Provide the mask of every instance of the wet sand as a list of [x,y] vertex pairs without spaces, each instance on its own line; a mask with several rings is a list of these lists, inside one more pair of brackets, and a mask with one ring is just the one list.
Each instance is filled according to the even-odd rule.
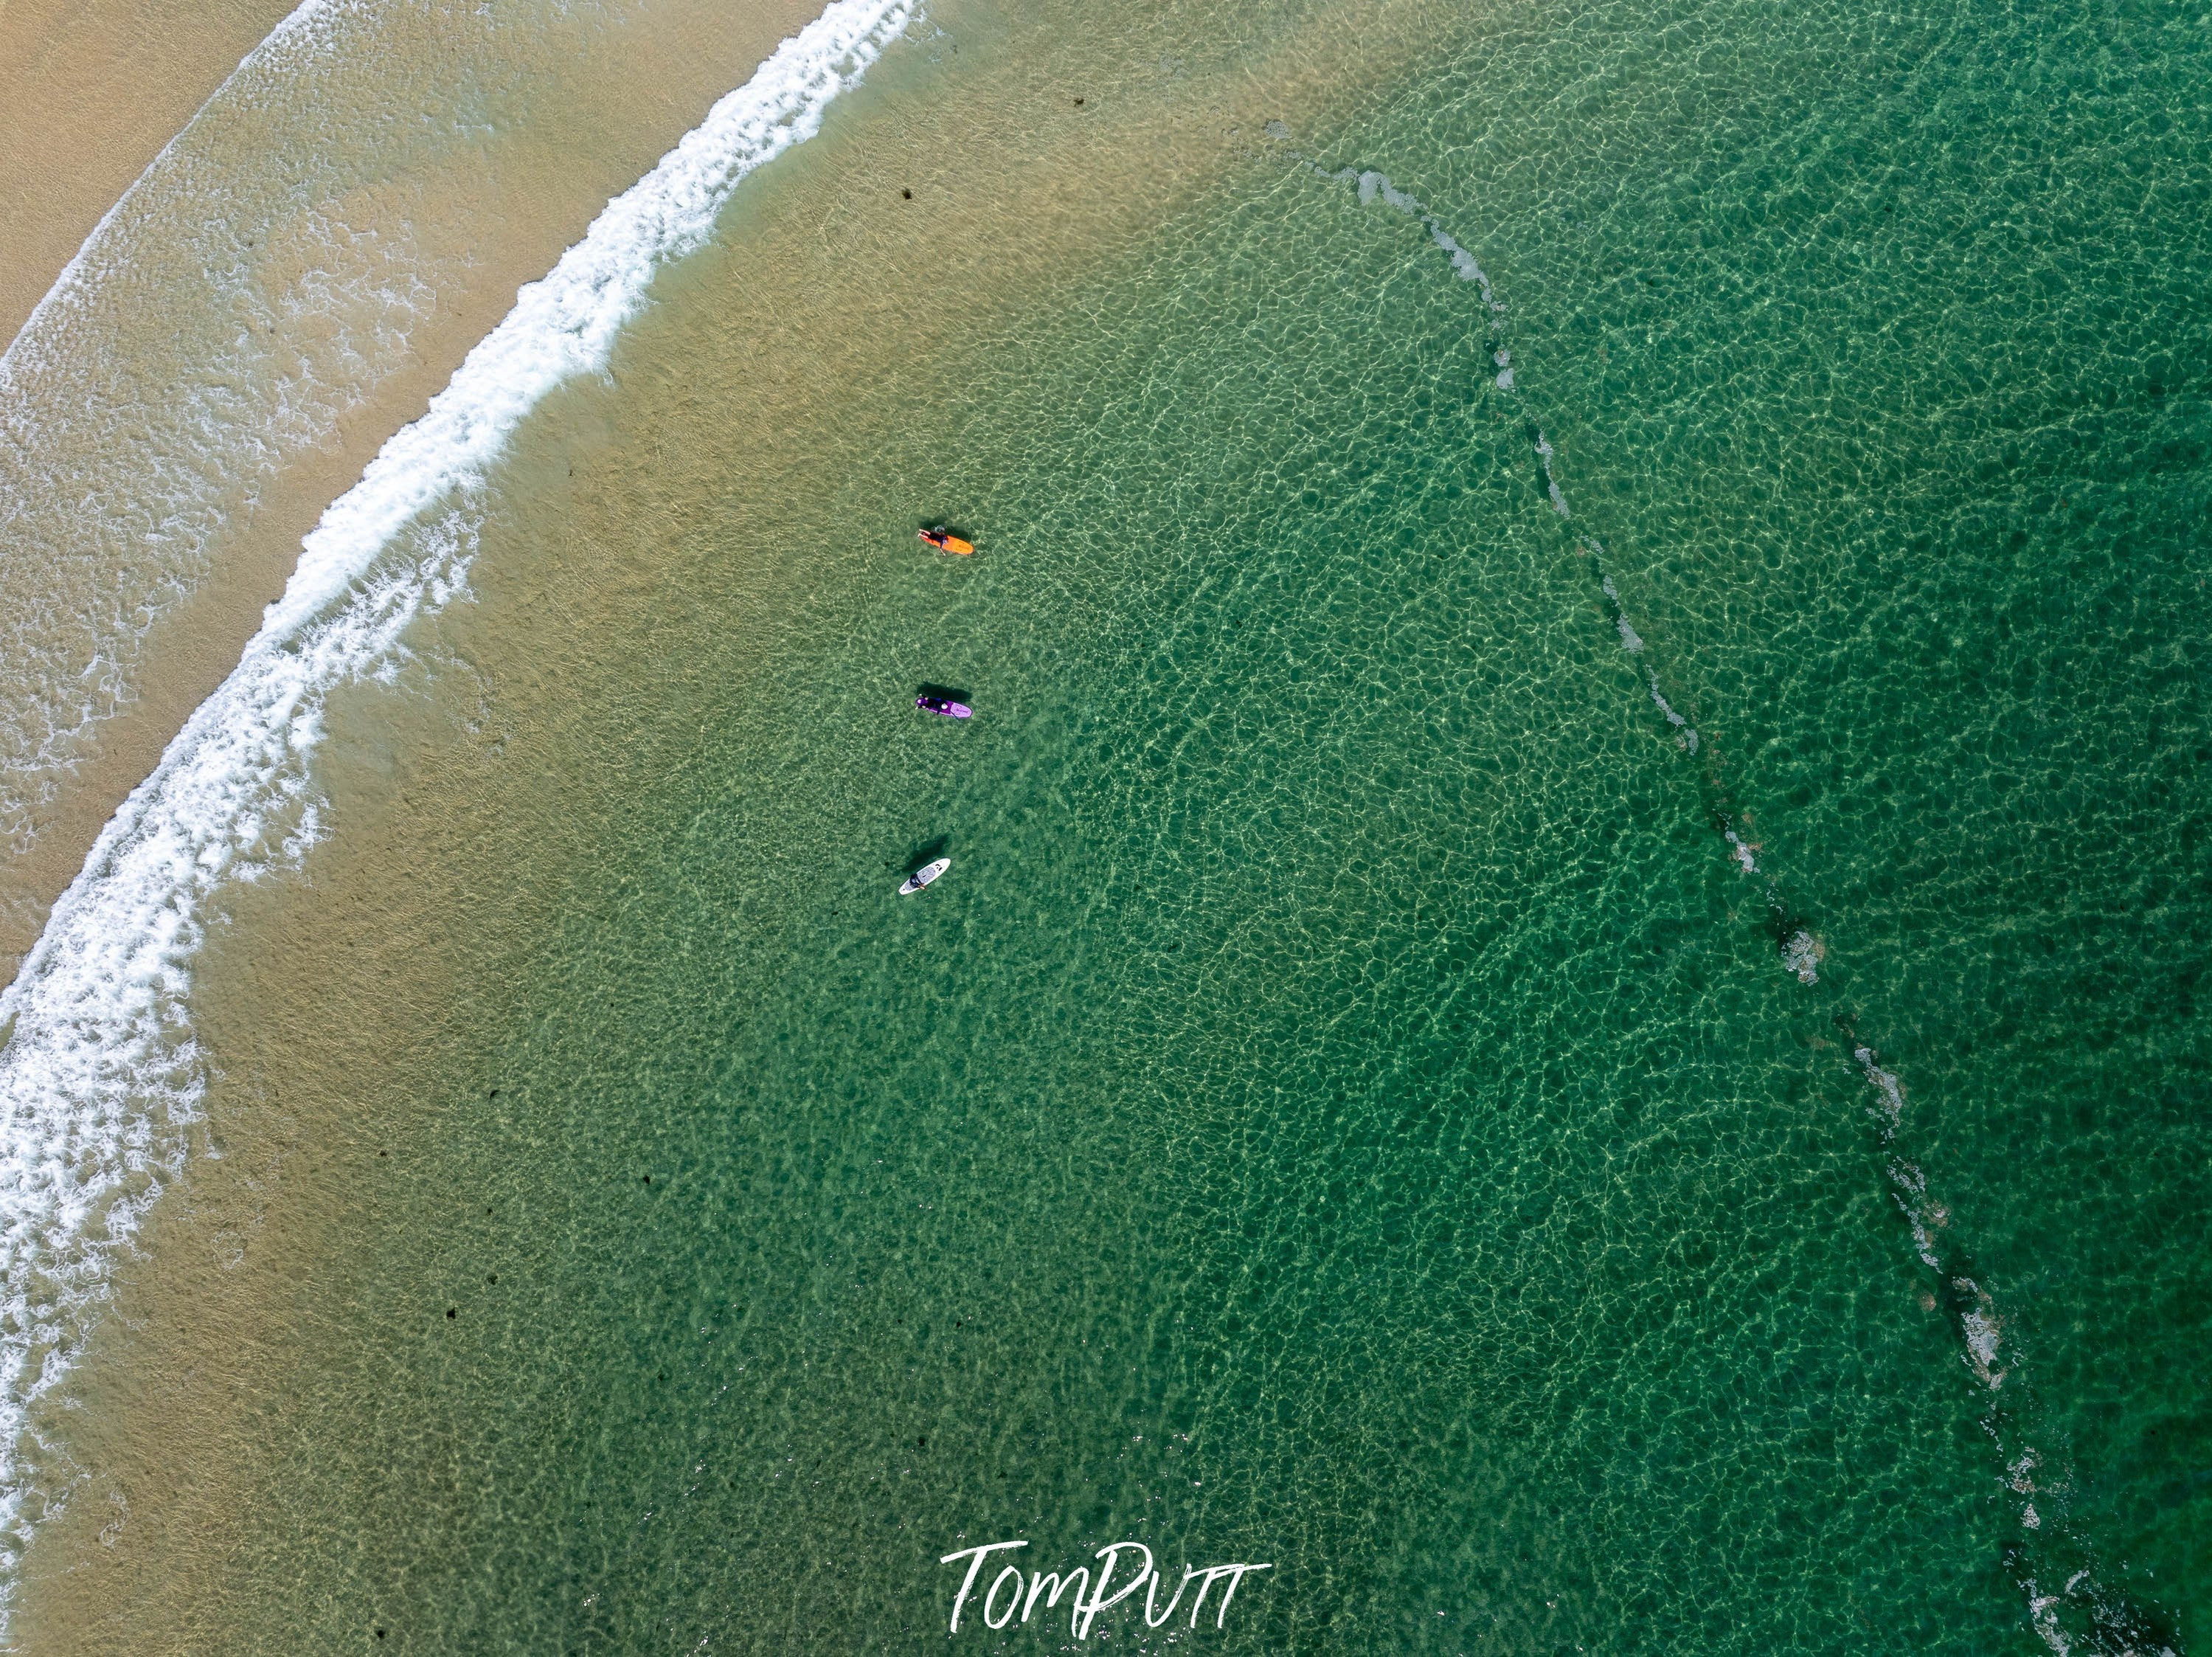
[[[1968,1328],[2029,1360],[2002,1396],[2084,1399],[2045,1489],[2149,1510],[2136,1447],[2170,1437],[2168,1400],[2146,1388],[2140,1427],[2118,1422],[2131,1373],[2184,1375],[2183,1321],[2138,1348],[2141,1308],[2170,1305],[2183,1187],[2083,1176],[2184,1164],[2172,1057],[2194,1051],[2158,932],[2097,924],[2104,954],[2068,958],[2085,924],[2141,908],[2128,819],[2168,808],[2159,749],[2095,740],[2170,692],[2171,606],[2127,606],[2192,580],[2185,526],[2038,540],[2033,585],[1987,554],[1986,483],[2009,433],[1982,430],[1943,454],[1948,390],[1975,363],[2053,362],[2048,315],[2002,318],[1921,272],[1994,267],[1977,233],[1899,243],[1898,285],[1870,281],[1834,227],[1870,222],[1883,193],[1790,229],[1762,165],[1687,201],[1677,181],[1771,124],[1690,120],[1692,88],[1738,44],[1732,94],[1802,77],[1755,12],[1656,58],[1637,19],[1585,59],[1588,19],[1423,93],[1356,142],[1307,141],[1307,108],[1252,77],[1210,118],[1224,126],[1281,114],[1311,149],[1443,202],[1529,319],[1531,394],[1549,397],[1587,518],[1563,528],[1532,484],[1528,431],[1462,346],[1482,326],[1419,226],[1347,184],[1284,180],[1244,238],[1176,286],[1085,288],[1084,271],[1172,261],[1157,226],[1239,159],[1225,143],[1140,149],[1095,64],[1182,71],[1180,42],[1052,39],[934,125],[837,122],[734,210],[725,248],[674,274],[616,369],[547,408],[499,482],[502,518],[404,694],[354,697],[332,722],[331,835],[299,877],[244,890],[196,970],[195,1029],[213,1065],[206,1145],[119,1264],[80,1395],[43,1420],[81,1474],[70,1510],[33,1544],[24,1650],[673,1649],[665,1615],[711,1562],[761,1560],[750,1584],[809,1616],[807,1636],[734,1624],[714,1649],[860,1644],[825,1571],[817,1598],[788,1592],[814,1560],[882,1569],[977,1515],[1231,1515],[1242,1489],[1281,1582],[1328,1580],[1312,1619],[1266,1648],[1553,1651],[1704,1630],[1767,1647],[2033,1648],[2005,1566],[2033,1565],[2062,1523],[2017,1526],[1963,1368],[1884,1179],[1925,1159],[2003,1301]],[[1079,556],[1026,564],[1037,597],[1102,634],[1125,548],[1190,548],[1182,594],[1236,564],[1292,600],[1256,608],[1162,606],[1085,661],[978,559],[909,627],[853,601],[878,572],[915,569],[912,523],[1020,473],[1034,435],[1084,462],[979,515],[985,551],[1063,487],[1098,509]],[[1915,141],[1854,146],[1947,82],[1884,96],[1862,18],[1824,19],[1838,116],[1807,119],[1774,159],[1845,157],[1858,179],[1936,180],[1959,133],[2013,134],[1990,154],[2050,154],[2032,76],[1995,73]],[[1197,445],[1276,396],[1279,445],[1216,448],[1282,479],[1302,410],[1395,386],[1327,452],[1360,467],[1339,528],[1214,534]],[[1717,747],[1837,948],[1816,993],[1778,959],[1687,762],[1647,695],[1650,661],[1690,663]],[[1129,1408],[1223,1376],[1212,1427],[1273,1441],[1170,1509],[1143,1477]],[[1079,428],[1091,392],[1188,366],[1227,415],[1144,470]],[[1173,769],[1274,785],[1266,749],[1207,748],[1227,676],[1121,666],[1211,651],[1252,676],[1320,786],[1206,795],[1151,781]],[[892,692],[954,638],[1042,648],[974,728],[917,729]],[[916,903],[783,870],[837,860],[887,873],[957,796],[1002,802],[954,880]],[[1284,620],[1388,561],[1470,567],[1367,609],[1371,625],[1302,637]],[[1869,360],[1862,420],[1824,365],[1802,372],[1807,301],[1830,337],[1947,342],[1925,364]],[[1162,1332],[1196,1286],[1249,1282],[1260,1265],[1304,1285],[1213,1342]],[[1599,533],[1643,560],[1632,595],[1651,653],[1628,665],[1569,537]],[[1369,478],[1468,480],[1449,538],[1411,512],[1368,563]],[[2016,755],[2095,761],[2088,827],[2024,815]],[[1916,1091],[1897,1163],[1839,1031],[1882,1048]],[[2022,622],[2102,565],[2108,655]],[[856,1444],[936,1487],[896,1552]],[[1407,737],[1389,765],[1347,765],[1319,710],[1375,709]],[[996,775],[963,755],[878,795],[913,736],[988,739],[1001,707]],[[1012,1331],[1069,1332],[1065,1370],[940,1325],[979,1306]],[[760,1547],[771,1465],[823,1445],[830,1495],[787,1474],[780,1551]],[[991,406],[1029,370],[977,340],[1039,338],[1032,408],[1073,411],[1018,429]],[[994,950],[985,929],[1048,937],[1119,901],[1121,929],[1082,950]],[[884,1311],[927,1311],[946,1355],[911,1386],[908,1349],[873,1333]],[[1172,1085],[1108,1093],[1085,1025],[1130,1019],[1125,1074]],[[1952,623],[1925,652],[1866,647],[1867,618],[1932,614]],[[1118,698],[1164,711],[1080,749],[1058,734]],[[1990,222],[2002,198],[1905,198],[1916,225]],[[1717,268],[1632,302],[1635,261],[1675,253]],[[1759,576],[1744,526],[1796,525],[1785,571]],[[1112,1423],[1113,1443],[1039,1455],[1025,1430]],[[2164,282],[2117,190],[2103,241]],[[1345,584],[1299,588],[1271,560],[1295,538]],[[2121,689],[2069,711],[2047,651]],[[1310,898],[1345,879],[1379,920],[1355,931]],[[1100,1238],[1172,1268],[1126,1295]],[[2054,473],[2080,499],[2124,457],[2117,443]],[[1231,865],[1209,930],[1185,932],[1186,894]],[[2033,29],[1990,28],[1992,64],[2043,59]],[[2132,1521],[2084,1532],[2148,1575]],[[2144,304],[2143,332],[2189,337],[2183,304]],[[1147,515],[1090,490],[1165,480]],[[1092,358],[1061,313],[1133,342]],[[605,1584],[629,1591],[625,1623],[585,1620]],[[1296,371],[1246,381],[1243,339]],[[1167,1196],[1117,1210],[1113,1170]],[[2190,1581],[2185,1537],[2158,1556],[2158,1580]],[[1732,447],[1753,414],[1790,445]],[[1432,886],[1384,871],[1433,849]],[[2039,935],[2052,956],[2029,982],[2011,970]],[[2077,403],[2102,363],[2038,393]],[[1356,52],[1331,52],[1329,82],[1358,88]]]
[[[167,612],[149,631],[134,702],[102,728],[97,754],[67,775],[32,847],[0,872],[0,983],[11,978],[99,833],[193,710],[226,676],[294,567],[301,539],[394,432],[417,417],[471,347],[511,307],[518,287],[544,274],[611,196],[637,179],[725,93],[744,82],[778,42],[819,10],[813,0],[750,0],[739,9],[719,9],[693,0],[632,18],[589,73],[571,76],[533,113],[546,138],[492,176],[468,180],[467,198],[429,209],[428,229],[466,246],[460,280],[440,287],[435,308],[412,332],[409,362],[340,418],[336,441],[285,466],[227,543],[222,562],[187,600]],[[50,75],[56,92],[81,86],[100,61],[90,45],[81,67]],[[87,225],[46,233],[68,243],[52,265],[57,271],[81,242]],[[123,174],[117,194],[145,163],[122,159],[95,176]],[[6,26],[35,28],[59,8],[47,6]],[[149,10],[131,27],[152,33],[159,20]],[[171,135],[143,145],[148,159]],[[94,222],[113,198],[89,212]]]
[[[384,698],[341,725],[330,779],[341,831],[315,853],[310,878],[245,893],[204,973],[207,1039],[223,1074],[200,1154],[149,1223],[106,1331],[88,1355],[70,1447],[82,1482],[27,1555],[16,1637],[36,1650],[252,1649],[272,1634],[245,1587],[269,1483],[302,1433],[335,1448],[359,1441],[355,1422],[297,1410],[350,1336],[395,1310],[362,1276],[398,1246],[496,1203],[506,1225],[517,1173],[459,1191],[443,1148],[452,1107],[434,1075],[473,979],[511,972],[503,953],[547,927],[598,859],[537,779],[573,774],[578,715],[617,700],[619,663],[646,638],[660,650],[699,619],[674,521],[695,522],[735,492],[760,515],[805,522],[825,474],[878,446],[877,424],[924,420],[929,387],[961,375],[984,341],[1035,329],[1082,283],[1234,169],[1280,165],[1261,124],[1315,99],[1321,75],[1310,45],[1253,80],[1186,71],[1152,42],[1142,62],[1083,60],[1060,70],[982,48],[949,7],[939,20],[968,44],[980,88],[890,63],[872,75],[869,117],[833,128],[761,178],[726,247],[672,276],[665,311],[635,324],[635,388],[564,395],[532,425],[502,491],[530,503],[527,557],[510,544],[478,575],[479,599],[439,631],[452,661],[426,698]],[[868,579],[866,563],[833,538],[794,533],[720,573],[710,625],[780,638],[828,591]],[[1339,82],[1377,80],[1395,60],[1389,42],[1345,38],[1323,60]],[[360,1409],[399,1408],[386,1375],[361,1377]],[[692,337],[697,358],[670,379],[671,335]]]
[[9,231],[0,241],[0,339],[11,338],[108,209],[250,50],[292,9],[292,0],[107,0],[89,6],[78,0],[13,0],[0,9],[0,221]]

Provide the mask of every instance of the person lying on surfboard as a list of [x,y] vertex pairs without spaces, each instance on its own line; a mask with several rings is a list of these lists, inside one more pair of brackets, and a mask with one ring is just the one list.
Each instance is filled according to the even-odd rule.
[[913,895],[930,885],[950,868],[951,861],[949,857],[941,856],[919,868],[898,888],[899,895]]
[[939,551],[965,556],[973,554],[975,549],[970,542],[952,535],[944,526],[931,529],[919,531],[919,539]]

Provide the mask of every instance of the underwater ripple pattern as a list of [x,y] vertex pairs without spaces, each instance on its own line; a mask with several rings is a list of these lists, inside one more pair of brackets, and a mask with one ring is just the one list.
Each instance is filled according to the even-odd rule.
[[[680,574],[639,576],[614,624],[503,668],[559,681],[559,723],[515,724],[501,808],[476,816],[481,878],[421,899],[427,944],[468,955],[465,995],[365,1090],[364,1115],[435,1100],[436,1139],[349,1176],[436,1217],[343,1264],[314,1333],[331,1363],[279,1403],[265,1526],[228,1566],[233,1612],[272,1650],[351,1638],[374,1617],[428,1646],[899,1649],[943,1640],[939,1552],[1004,1534],[1060,1561],[1126,1534],[1182,1556],[1278,1560],[1212,1644],[1251,1652],[2185,1649],[2201,1295],[2197,828],[2204,398],[2203,140],[2184,96],[2205,47],[2182,12],[1794,14],[1716,5],[1540,10],[1472,25],[1382,112],[1259,143],[1212,199],[1081,286],[1062,313],[883,387],[878,423],[796,431],[754,472],[805,486],[683,501],[671,453],[712,454],[716,401],[745,398],[754,348],[720,336],[711,274],[632,340],[608,399],[637,399],[609,474],[644,482],[598,530],[686,538]],[[606,573],[588,529],[512,500],[485,530],[485,567],[529,570],[541,613]],[[2113,249],[2060,301],[1991,222],[2014,176],[2080,216],[2045,247]],[[807,564],[804,601],[745,612],[723,601],[770,539],[866,555]],[[986,549],[972,567],[915,558],[911,519],[955,502]],[[890,895],[901,862],[941,842],[955,868],[919,900]],[[911,716],[916,678],[970,691],[966,728]],[[503,932],[489,892],[528,866],[544,907]]]

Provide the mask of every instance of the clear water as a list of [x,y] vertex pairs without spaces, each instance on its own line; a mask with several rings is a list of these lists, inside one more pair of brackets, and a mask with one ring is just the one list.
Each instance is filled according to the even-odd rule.
[[[115,1371],[157,1375],[191,1351],[219,1378],[139,1406],[202,1433],[137,1453],[172,1496],[111,1630],[261,1650],[896,1650],[946,1641],[956,1547],[1019,1536],[1049,1569],[1127,1536],[1180,1563],[1273,1562],[1183,1643],[1251,1652],[2186,1650],[2204,1640],[2208,1505],[2204,772],[2211,25],[2179,7],[2046,11],[1972,1],[1911,16],[1724,3],[1517,11],[1107,6],[955,5],[729,216],[722,246],[672,272],[609,377],[550,408],[484,497],[474,598],[426,631],[407,690],[359,692],[331,765],[335,832],[300,880],[245,893],[206,979],[222,1161],[155,1249],[232,1236],[258,1311],[247,1359],[202,1334],[135,1333]],[[1358,173],[1378,172],[1480,263],[1499,314],[1431,231]],[[928,554],[913,531],[942,518],[980,543],[972,562]],[[976,707],[959,725],[912,711],[924,682]],[[976,1645],[1063,1646],[1044,1616]],[[951,873],[908,899],[899,874],[941,849]],[[1091,1637],[1165,1642],[1110,1612]]]

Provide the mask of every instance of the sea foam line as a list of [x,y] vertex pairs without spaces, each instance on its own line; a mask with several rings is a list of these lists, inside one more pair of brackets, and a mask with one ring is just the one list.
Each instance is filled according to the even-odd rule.
[[[202,177],[192,140],[212,108],[266,101],[277,88],[307,82],[319,61],[343,50],[346,29],[370,10],[363,0],[303,0],[247,53],[108,208],[0,353],[0,530],[14,558],[118,559],[130,572],[161,568],[184,555],[149,592],[102,590],[101,599],[119,606],[112,624],[165,607],[191,586],[191,553],[217,522],[255,496],[249,478],[269,459],[274,431],[235,425],[237,388],[216,362],[151,394],[125,375],[102,374],[96,340],[143,247],[138,237],[168,209],[189,201],[222,226],[239,206]],[[0,697],[0,847],[20,853],[34,843],[40,814],[56,801],[63,774],[83,760],[96,727],[135,699],[125,673],[88,614],[71,618],[89,635],[79,642],[58,634],[52,654],[30,647]],[[149,485],[147,496],[118,502],[112,480],[70,468],[70,422],[46,419],[55,406],[100,411],[80,428],[130,431],[150,452],[132,483]],[[228,414],[245,453],[227,469],[191,451],[196,414],[211,423]],[[301,448],[325,442],[340,411],[307,398],[307,427],[291,435]],[[222,289],[212,250],[203,248],[209,292]],[[162,417],[149,420],[142,397],[159,402]],[[57,524],[70,526],[70,539],[54,540]],[[33,621],[28,612],[4,618],[9,624]]]
[[[704,245],[739,180],[818,131],[824,111],[915,18],[917,0],[836,0],[727,96],[638,183],[612,201],[545,277],[521,289],[508,315],[474,348],[422,417],[394,436],[305,539],[296,570],[228,678],[196,711],[102,832],[0,1003],[0,1560],[12,1567],[38,1517],[32,1498],[61,1499],[35,1475],[46,1453],[30,1412],[62,1378],[108,1292],[109,1269],[155,1196],[179,1169],[205,1083],[187,1012],[191,966],[220,889],[295,856],[320,833],[308,766],[335,687],[391,673],[407,624],[456,592],[471,556],[468,495],[531,411],[559,385],[605,367],[618,330],[641,309],[656,269]],[[0,1616],[13,1596],[11,1569],[0,1575]]]
[[[2021,1529],[2038,1545],[2008,1550],[2008,1563],[2027,1603],[2030,1624],[2055,1657],[2069,1657],[2076,1646],[2113,1657],[2176,1657],[2171,1649],[2154,1643],[2148,1623],[2124,1597],[2099,1581],[2090,1548],[2065,1520],[2063,1507],[2071,1478],[2030,1441],[2021,1410],[2000,1407],[1996,1396],[2018,1362],[2003,1357],[2006,1320],[1988,1289],[1947,1256],[1937,1238],[1950,1219],[1950,1209],[1930,1196],[1926,1173],[1895,1148],[1906,1112],[1904,1084],[1854,1033],[1848,1045],[1874,1099],[1869,1106],[1893,1190],[1919,1258],[1936,1280],[1928,1305],[1944,1304],[1960,1338],[1961,1362],[1991,1401],[1982,1426],[1997,1447],[2006,1488],[2020,1499]],[[1477,259],[1424,204],[1377,171],[1346,168],[1330,170],[1301,155],[1305,168],[1332,182],[1355,184],[1363,207],[1377,202],[1419,220],[1462,280],[1478,286],[1486,312],[1495,387],[1521,412],[1550,506],[1564,521],[1574,518],[1549,440],[1533,417],[1516,379],[1507,334],[1508,308]],[[1759,862],[1759,845],[1739,833],[1740,821],[1716,772],[1704,778],[1707,808],[1741,875],[1760,882],[1781,962],[1804,986],[1816,986],[1826,945],[1791,909],[1774,877]],[[1648,645],[1630,621],[1597,539],[1577,535],[1625,652],[1642,659]],[[1667,699],[1657,672],[1646,660],[1642,665],[1650,697],[1685,754],[1697,756],[1702,742],[1695,727]],[[2040,1566],[2069,1574],[2059,1593],[2046,1592],[2036,1573]],[[2037,1508],[2039,1493],[2057,1520]]]
[[76,300],[85,290],[87,271],[111,227],[142,192],[143,187],[164,165],[205,112],[222,99],[236,82],[273,56],[301,41],[325,15],[338,11],[346,0],[305,0],[283,19],[239,63],[104,213],[78,249],[27,317],[5,351],[0,353],[0,379],[5,379],[21,344],[49,311]]

